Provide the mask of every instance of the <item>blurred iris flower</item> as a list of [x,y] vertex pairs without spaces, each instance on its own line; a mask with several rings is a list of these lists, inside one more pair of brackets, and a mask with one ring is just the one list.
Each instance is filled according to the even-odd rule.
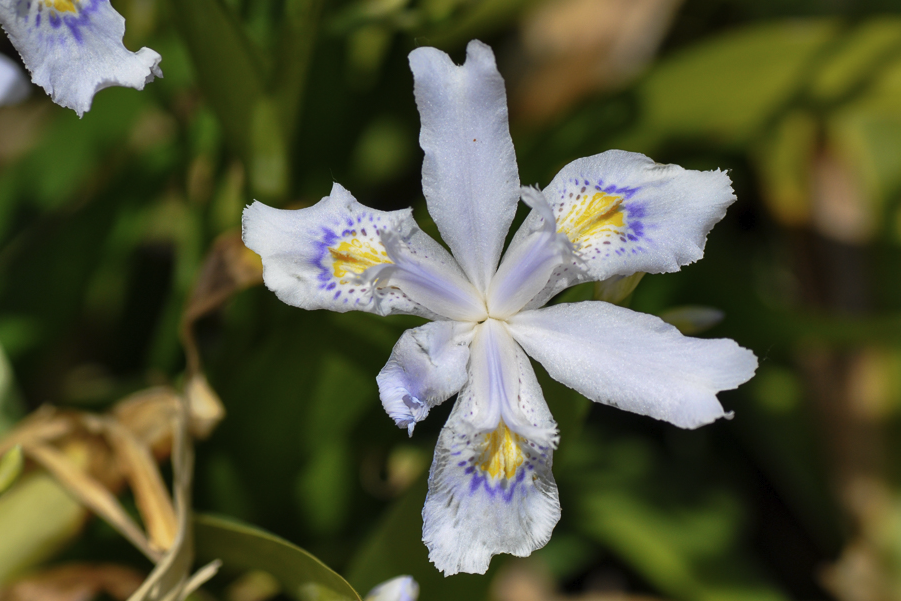
[[[525,557],[548,541],[561,512],[551,466],[559,435],[528,357],[538,360],[553,378],[594,400],[692,429],[726,415],[715,394],[750,380],[758,363],[751,352],[726,339],[705,340],[686,337],[660,319],[600,301],[543,306],[559,292],[580,282],[613,280],[638,272],[671,272],[702,257],[707,234],[735,199],[726,173],[689,171],[674,165],[659,165],[642,155],[614,150],[568,163],[543,191],[521,187],[509,128],[504,85],[490,47],[473,40],[461,67],[435,48],[419,48],[409,55],[422,125],[420,142],[425,154],[422,178],[427,206],[452,254],[416,226],[410,209],[386,212],[366,208],[338,183],[315,207],[291,211],[274,209],[257,202],[244,210],[244,243],[263,258],[265,284],[285,302],[302,308],[417,315],[434,321],[404,333],[377,379],[382,403],[397,425],[411,432],[433,407],[456,394],[458,398],[436,446],[423,515],[423,537],[433,562],[443,573],[486,572],[491,556],[503,552]],[[500,261],[506,235],[521,197],[532,209]]]
[[0,106],[12,105],[22,101],[28,96],[30,90],[30,86],[24,73],[19,66],[15,62],[4,55],[0,54]]
[[140,90],[156,77],[163,77],[159,67],[160,55],[151,49],[143,48],[133,54],[121,43],[125,30],[125,20],[110,4],[109,0],[0,0],[0,23],[31,73],[33,82],[43,88],[57,104],[72,109],[80,116],[90,109],[94,94],[105,87],[124,86]]
[[364,601],[417,601],[419,593],[419,584],[410,576],[399,576],[376,586],[365,596]]

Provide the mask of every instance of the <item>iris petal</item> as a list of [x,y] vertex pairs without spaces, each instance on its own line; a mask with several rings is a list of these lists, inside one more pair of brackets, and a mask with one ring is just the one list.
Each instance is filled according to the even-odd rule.
[[[674,165],[661,165],[641,154],[613,150],[577,160],[565,166],[543,191],[553,210],[559,232],[567,236],[575,248],[576,260],[558,267],[551,276],[546,287],[526,307],[530,309],[540,307],[561,290],[583,281],[602,281],[615,276],[627,276],[637,272],[657,273],[672,272],[702,257],[707,234],[724,215],[727,207],[736,200],[728,175],[721,171],[693,171]],[[534,210],[511,241],[511,250],[540,226],[542,217]]]
[[519,178],[514,149],[510,135],[504,82],[497,69],[492,49],[478,41],[472,41],[467,47],[467,61],[461,66],[455,65],[447,54],[434,48],[418,48],[411,53],[409,59],[414,78],[414,91],[422,123],[420,144],[425,153],[422,172],[423,189],[431,216],[469,279],[480,292],[485,293],[498,263],[509,226],[514,217],[519,195]]
[[[440,435],[429,479],[429,491],[423,511],[423,539],[430,550],[430,560],[447,575],[462,572],[485,573],[492,556],[499,553],[527,556],[547,542],[560,515],[558,494],[551,470],[556,428],[528,359],[509,337],[501,323],[488,329],[483,324],[473,343],[470,380],[461,392],[450,416]],[[537,437],[531,439],[521,432],[533,432]],[[514,394],[513,399],[491,396]],[[506,421],[508,417],[518,423],[514,426]]]
[[727,339],[702,339],[683,336],[677,329],[658,318],[606,303],[597,301],[558,305],[520,313],[509,320],[509,331],[527,353],[541,363],[552,377],[595,401],[672,423],[682,428],[695,428],[728,416],[715,396],[719,391],[733,389],[753,376],[758,363],[752,352]]

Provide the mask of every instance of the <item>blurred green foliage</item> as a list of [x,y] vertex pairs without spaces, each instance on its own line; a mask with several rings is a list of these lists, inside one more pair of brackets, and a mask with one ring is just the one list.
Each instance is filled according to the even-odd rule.
[[[120,0],[131,47],[149,46],[162,53],[165,76],[142,91],[105,89],[83,120],[40,97],[0,112],[0,253],[0,435],[41,402],[99,411],[129,392],[183,379],[185,359],[178,333],[183,310],[205,255],[219,235],[239,228],[241,208],[255,197],[280,206],[312,205],[337,180],[367,205],[387,210],[411,206],[424,229],[434,234],[421,196],[417,114],[405,55],[418,45],[437,45],[461,60],[465,42],[476,35],[494,47],[507,85],[522,182],[545,184],[567,161],[616,147],[697,169],[728,168],[739,200],[711,234],[703,261],[676,274],[645,276],[627,301],[633,309],[659,314],[684,306],[714,307],[726,316],[705,335],[734,338],[762,360],[755,380],[720,397],[736,417],[691,433],[591,403],[536,370],[563,437],[555,467],[564,514],[550,543],[533,557],[562,592],[617,590],[692,601],[808,598],[889,599],[901,596],[901,276],[901,6],[887,1],[686,0],[668,23],[658,52],[622,77],[604,79],[588,68],[567,100],[539,119],[529,115],[522,92],[545,64],[585,61],[600,73],[618,72],[617,55],[600,41],[565,47],[549,58],[523,32],[538,31],[551,46],[557,34],[528,20],[538,8],[582,6],[581,20],[561,21],[575,31],[585,18],[623,17],[604,2],[569,0],[210,0],[159,2]],[[437,408],[409,440],[380,409],[375,379],[401,332],[422,322],[414,318],[308,312],[285,306],[261,286],[237,294],[194,327],[207,376],[229,413],[208,441],[198,442],[194,506],[256,525],[305,548],[362,591],[402,572],[415,576],[426,600],[502,598],[501,575],[515,560],[496,557],[487,576],[442,577],[428,562],[420,537],[428,464],[450,404]],[[306,553],[266,534],[201,519],[198,534],[200,556],[214,558],[216,537],[250,537],[276,555]],[[81,515],[45,476],[28,475],[0,499],[0,521],[26,487],[47,487],[45,502],[71,532]],[[93,521],[63,559],[114,560],[122,552],[103,525]],[[278,571],[263,552],[231,557],[237,568]],[[622,44],[653,38],[651,21]],[[224,595],[229,569],[210,588]],[[866,579],[850,568],[865,565]]]

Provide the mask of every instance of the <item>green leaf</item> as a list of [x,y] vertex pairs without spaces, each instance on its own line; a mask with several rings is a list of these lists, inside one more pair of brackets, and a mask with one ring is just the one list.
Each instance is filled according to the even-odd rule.
[[23,456],[21,446],[17,445],[0,457],[0,494],[7,490],[15,481],[21,473],[23,466]]
[[266,572],[275,578],[290,597],[303,601],[361,600],[359,594],[339,575],[311,554],[293,544],[265,531],[228,519],[206,515],[194,515],[194,532],[197,558],[200,564],[221,558],[224,570],[258,570]]
[[221,121],[232,150],[247,158],[250,151],[252,115],[264,92],[264,62],[244,33],[240,24],[232,11],[219,0],[194,0],[187,2],[172,0],[168,5],[174,21],[180,31],[189,51],[201,89]]

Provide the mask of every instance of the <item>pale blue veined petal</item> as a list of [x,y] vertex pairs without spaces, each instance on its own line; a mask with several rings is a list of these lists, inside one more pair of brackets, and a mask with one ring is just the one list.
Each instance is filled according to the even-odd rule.
[[573,254],[573,247],[565,235],[556,231],[556,223],[550,208],[541,192],[532,188],[523,188],[523,200],[541,216],[539,226],[527,236],[519,239],[517,244],[509,249],[490,284],[487,299],[490,314],[495,318],[504,319],[519,311],[546,286],[552,273],[562,266],[564,270],[576,259]]
[[[614,276],[627,276],[637,272],[657,273],[672,272],[702,257],[707,235],[736,199],[728,175],[722,171],[693,171],[674,165],[662,165],[641,154],[612,150],[600,154],[575,160],[564,167],[543,191],[556,219],[558,231],[566,235],[575,247],[575,260],[560,265],[550,278],[547,287],[528,304],[527,308],[540,307],[559,291],[582,281],[602,281]],[[512,250],[531,232],[540,227],[541,217],[534,210],[510,244]]]

